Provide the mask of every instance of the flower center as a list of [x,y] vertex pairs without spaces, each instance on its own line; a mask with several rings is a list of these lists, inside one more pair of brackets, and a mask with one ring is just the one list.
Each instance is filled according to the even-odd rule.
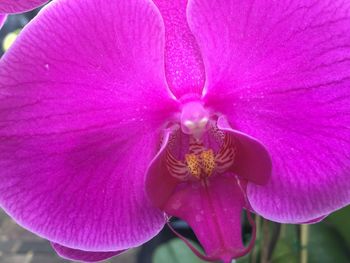
[[235,160],[237,148],[233,136],[218,129],[214,119],[210,119],[210,115],[201,102],[197,101],[191,101],[184,104],[181,115],[181,129],[174,131],[173,136],[169,144],[167,149],[166,166],[171,175],[182,181],[195,180],[202,180],[210,177],[216,174],[222,174],[229,170],[233,165]]
[[168,170],[172,176],[182,181],[195,180],[203,180],[215,174],[221,174],[226,172],[233,166],[235,159],[237,150],[231,135],[225,133],[224,138],[219,150],[215,152],[213,149],[205,147],[202,141],[197,139],[193,136],[190,136],[190,141],[187,153],[184,156],[184,160],[177,159],[172,153],[170,149],[167,149],[166,165]]
[[185,157],[187,168],[191,175],[199,179],[202,177],[206,178],[207,177],[211,176],[212,173],[216,165],[214,153],[212,149],[201,152],[199,155],[193,154],[186,154]]

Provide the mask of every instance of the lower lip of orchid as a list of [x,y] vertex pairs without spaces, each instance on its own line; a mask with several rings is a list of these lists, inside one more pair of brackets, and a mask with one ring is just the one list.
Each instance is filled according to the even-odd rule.
[[205,146],[203,140],[190,135],[188,151],[184,156],[184,160],[180,160],[175,157],[169,149],[167,151],[167,155],[166,159],[168,172],[174,177],[182,181],[195,180],[204,180],[216,174],[222,174],[228,171],[234,163],[236,155],[237,148],[231,135],[227,134],[224,134],[224,138],[220,148],[216,151]]
[[180,119],[181,127],[181,132],[189,137],[188,152],[183,156],[182,160],[175,157],[168,148],[167,153],[167,168],[172,176],[182,181],[193,180],[202,180],[210,177],[215,174],[225,173],[233,165],[236,154],[236,148],[231,135],[225,133],[220,149],[215,150],[205,146],[203,139],[204,134],[216,125],[215,121],[210,119],[210,114],[201,101],[194,100],[188,102],[183,105]]
[[[212,199],[217,197],[212,192],[217,179],[225,178],[232,168],[235,163],[238,151],[237,143],[231,134],[216,130],[216,124],[213,119],[209,124],[208,130],[201,139],[197,139],[194,135],[180,135],[188,138],[187,144],[188,151],[181,155],[177,154],[171,146],[166,150],[166,166],[170,175],[180,181],[182,186],[187,184],[192,190],[201,188],[203,190],[194,190],[204,193],[204,199],[209,196],[210,201],[208,205],[213,204]],[[231,262],[232,258],[240,257],[248,253],[252,248],[254,244],[256,227],[249,211],[247,209],[247,215],[252,228],[252,237],[247,247],[240,245],[233,245],[228,248],[224,245],[220,245],[219,250],[215,253],[210,251],[204,255],[198,251],[182,236],[173,229],[168,220],[168,224],[171,230],[186,243],[197,256],[207,261],[212,261],[223,260],[223,262]],[[239,177],[236,175],[231,178],[235,178],[238,191],[237,193],[237,199],[242,198],[242,203],[244,207],[249,207],[247,197],[244,188],[241,184]],[[170,201],[164,210],[167,215],[173,215],[177,216],[177,210],[187,209],[185,208],[177,208],[178,204],[178,199],[176,202]],[[216,136],[219,143],[219,147],[207,143],[209,136],[212,140]],[[194,223],[196,234],[201,232]],[[184,221],[191,223],[191,221],[185,216]],[[181,133],[180,129],[174,132]],[[175,214],[172,213],[174,208]]]
[[[238,131],[231,129],[224,116],[213,114],[211,109],[207,109],[201,101],[196,99],[182,101],[182,110],[180,118],[174,120],[167,127],[159,154],[152,162],[148,168],[146,184],[147,193],[152,203],[163,211],[168,216],[174,216],[180,218],[189,224],[192,228],[205,250],[204,260],[214,260],[219,259],[228,262],[249,252],[254,243],[255,227],[252,223],[253,233],[249,244],[246,248],[241,239],[241,213],[245,210],[249,213],[250,206],[246,193],[247,182],[262,184],[266,183],[271,170],[271,164],[268,153],[258,141]],[[199,257],[204,256],[195,252]],[[231,234],[225,237],[226,232]]]

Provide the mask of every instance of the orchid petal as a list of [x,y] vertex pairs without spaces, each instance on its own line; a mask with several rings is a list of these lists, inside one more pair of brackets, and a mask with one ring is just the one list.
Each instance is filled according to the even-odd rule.
[[225,262],[231,262],[232,259],[242,255],[241,254],[245,249],[242,241],[241,230],[241,214],[245,203],[245,199],[240,187],[238,185],[236,179],[232,176],[226,176],[222,175],[211,179],[205,183],[195,182],[179,185],[176,191],[169,199],[164,209],[167,214],[181,218],[189,224],[194,231],[205,251],[207,256],[211,258],[221,259]]
[[19,13],[29,11],[36,8],[45,3],[49,1],[47,0],[1,0],[0,5],[0,13]]
[[171,176],[166,166],[166,160],[165,162],[166,154],[166,147],[168,143],[170,134],[171,131],[166,131],[163,140],[161,147],[157,154],[151,162],[147,170],[146,181],[146,192],[151,202],[154,206],[162,209],[167,201],[169,199],[176,187],[179,182],[177,179]]
[[324,215],[326,216],[323,216],[310,220],[306,222],[300,222],[300,224],[314,224],[318,223],[322,221],[326,218],[327,218],[328,215]]
[[228,117],[233,128],[256,138],[266,146],[272,158],[273,168],[271,180],[266,186],[248,185],[248,196],[254,210],[266,218],[276,221],[290,223],[305,222],[329,213],[350,203],[350,158],[350,96],[349,92],[350,80],[350,1],[337,1],[295,0],[286,2],[264,0],[260,1],[216,0],[193,0],[189,2],[188,15],[189,24],[201,48],[207,76],[207,81],[204,93],[206,103]]
[[1,28],[4,24],[6,20],[7,15],[6,17],[6,15],[1,15],[0,13],[0,30]]
[[186,17],[186,12],[187,0],[175,0],[171,1],[167,0],[153,0],[162,15],[165,26],[165,65],[167,81],[170,88],[174,95],[178,98],[189,93],[196,93],[200,95],[204,86],[205,76],[203,61],[201,55],[198,45],[192,33],[189,28]]
[[60,0],[51,2],[24,30],[0,62],[0,204],[20,225],[41,236],[61,245],[87,251],[110,251],[121,250],[142,244],[160,231],[164,224],[163,214],[151,205],[147,199],[144,189],[145,172],[149,163],[156,154],[163,125],[177,106],[167,91],[163,68],[163,27],[159,13],[153,3],[147,1]]
[[233,169],[233,172],[248,181],[256,184],[263,185],[267,183],[270,178],[272,167],[271,159],[268,152],[264,146],[260,142],[253,138],[236,130],[232,129],[230,125],[225,118],[221,116],[218,120],[217,124],[219,129],[227,132],[232,135],[235,139],[236,143],[238,144],[238,148]]
[[107,252],[95,252],[85,251],[74,249],[60,245],[56,243],[51,243],[52,247],[56,252],[59,256],[65,259],[70,260],[82,262],[96,262],[108,259],[109,258],[113,257],[125,251]]

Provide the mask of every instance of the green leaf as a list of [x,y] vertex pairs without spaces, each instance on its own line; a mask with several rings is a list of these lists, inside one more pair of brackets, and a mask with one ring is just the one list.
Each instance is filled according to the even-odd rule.
[[232,262],[241,263],[250,263],[250,259],[249,256],[245,256],[245,257],[240,258],[235,261]]
[[350,227],[349,223],[350,215],[350,206],[349,206],[332,214],[322,222],[311,226],[309,250],[309,261],[312,263],[325,263],[330,262],[345,263],[349,263],[350,253]]
[[[170,263],[202,263],[206,262],[202,260],[197,257],[187,246],[184,242],[179,239],[175,238],[177,239],[173,239],[162,245],[156,250],[153,256],[152,262],[155,263],[165,263],[163,262]],[[191,242],[193,245],[201,251],[201,250],[198,245],[192,242]]]
[[[309,225],[309,240],[307,248],[308,250],[308,263],[349,263],[350,253],[349,247],[340,233],[330,224],[326,222],[322,222],[314,225]],[[286,230],[278,242],[273,254],[272,263],[300,263],[300,255],[301,249],[296,230],[296,226],[288,225],[289,226],[284,226]]]
[[296,226],[292,225],[283,225],[281,231],[281,237],[277,243],[272,256],[271,262],[274,263],[299,263],[299,254],[300,248],[296,233]]
[[310,225],[310,241],[308,246],[308,250],[309,258],[308,263],[328,263],[332,262],[341,263],[348,263],[350,258],[349,249],[343,239],[341,235],[331,227],[324,223],[318,223],[320,224]]
[[280,240],[277,244],[271,261],[273,262],[271,263],[299,263],[299,259],[298,254],[295,248],[288,240]]
[[350,206],[348,206],[334,213],[325,219],[324,222],[329,224],[336,229],[338,233],[343,237],[347,244],[347,246],[350,251]]

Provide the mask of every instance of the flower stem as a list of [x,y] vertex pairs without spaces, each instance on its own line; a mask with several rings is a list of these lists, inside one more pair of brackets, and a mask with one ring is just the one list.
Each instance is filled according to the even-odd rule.
[[300,241],[301,245],[300,262],[303,263],[307,263],[308,261],[308,251],[309,233],[309,225],[305,224],[304,224],[302,225],[301,226],[301,230]]
[[269,246],[270,242],[270,236],[269,221],[265,220],[263,220],[262,227],[262,235],[261,250],[260,263],[268,263]]
[[285,224],[281,224],[280,237],[281,239],[285,239],[287,234],[287,226]]
[[[261,217],[257,215],[256,215],[255,219],[256,229],[256,238],[257,242],[261,243],[261,238],[260,234],[261,228],[260,230],[261,221]],[[258,246],[255,246],[252,252],[251,263],[257,263],[258,253]]]
[[272,258],[274,250],[275,250],[277,243],[280,237],[281,225],[282,224],[276,223],[271,223],[272,225],[272,230],[271,228],[272,233],[270,236],[269,244],[268,257],[268,261],[270,262]]

